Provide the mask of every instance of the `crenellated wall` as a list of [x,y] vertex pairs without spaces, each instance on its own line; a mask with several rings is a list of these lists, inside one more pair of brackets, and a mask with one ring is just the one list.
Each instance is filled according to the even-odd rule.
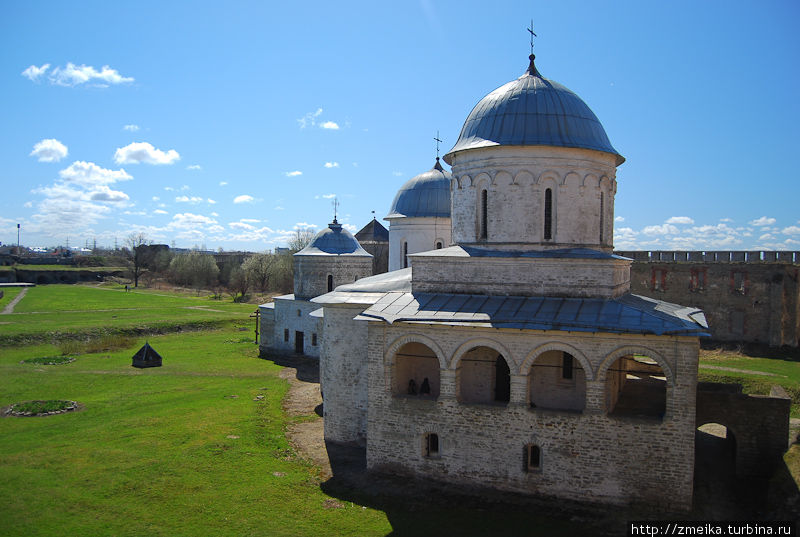
[[704,311],[714,340],[726,342],[748,342],[764,344],[775,347],[782,346],[798,347],[800,337],[800,286],[798,282],[800,267],[800,252],[784,251],[622,251],[614,253],[634,260],[631,266],[631,293],[695,307]]

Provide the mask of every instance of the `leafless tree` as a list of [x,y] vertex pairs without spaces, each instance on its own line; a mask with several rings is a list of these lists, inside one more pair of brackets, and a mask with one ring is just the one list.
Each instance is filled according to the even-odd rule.
[[145,233],[132,233],[124,240],[128,250],[128,259],[132,266],[134,281],[134,287],[138,287],[138,282],[141,275],[145,269],[144,265],[144,261],[146,254],[146,247],[150,242]]

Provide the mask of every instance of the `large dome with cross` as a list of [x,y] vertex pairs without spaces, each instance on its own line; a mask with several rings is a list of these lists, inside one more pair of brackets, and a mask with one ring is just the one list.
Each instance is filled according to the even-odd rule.
[[496,89],[480,100],[466,119],[456,144],[443,158],[449,164],[453,165],[453,156],[460,151],[495,146],[551,146],[588,149],[614,154],[618,165],[626,160],[614,148],[598,118],[580,97],[560,83],[542,77],[534,65],[535,56],[531,53],[529,69],[520,77]]

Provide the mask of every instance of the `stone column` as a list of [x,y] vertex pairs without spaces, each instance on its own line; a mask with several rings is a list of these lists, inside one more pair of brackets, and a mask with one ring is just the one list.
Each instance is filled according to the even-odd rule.
[[512,374],[510,377],[510,398],[509,405],[516,405],[525,407],[528,406],[528,375],[518,375]]
[[440,389],[439,400],[455,400],[457,396],[456,385],[456,371],[451,369],[440,369]]

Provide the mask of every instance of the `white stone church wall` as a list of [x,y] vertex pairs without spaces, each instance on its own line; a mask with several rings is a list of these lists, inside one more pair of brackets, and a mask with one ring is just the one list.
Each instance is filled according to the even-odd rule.
[[443,249],[451,245],[451,219],[436,217],[406,217],[390,219],[389,232],[389,271],[398,270],[404,268],[403,251],[403,244],[408,243],[408,254],[417,253],[436,249],[436,241],[441,241]]
[[[470,485],[604,503],[653,502],[669,509],[689,509],[691,505],[694,462],[695,407],[698,343],[696,338],[503,330],[369,322],[369,392],[367,462],[369,469]],[[605,408],[606,372],[617,356],[640,351],[659,359],[669,383],[664,420],[608,415]],[[528,404],[528,371],[534,357],[549,350],[564,350],[574,355],[587,375],[584,412],[535,409]],[[511,399],[509,404],[477,404],[460,402],[456,395],[457,357],[476,345],[492,346],[509,361],[511,372]],[[407,341],[422,341],[434,350],[442,363],[440,396],[434,400],[393,396],[391,392],[393,351]],[[525,471],[523,453],[529,443],[541,448],[541,467],[534,471]],[[427,433],[438,434],[439,455],[430,458],[423,455],[424,438]]]
[[303,332],[303,354],[314,357],[319,357],[322,340],[322,335],[323,326],[320,318],[309,316],[311,312],[319,309],[319,305],[305,300],[295,300],[290,298],[276,297],[275,304],[273,340],[271,350],[278,353],[287,354],[295,353],[296,333]]

